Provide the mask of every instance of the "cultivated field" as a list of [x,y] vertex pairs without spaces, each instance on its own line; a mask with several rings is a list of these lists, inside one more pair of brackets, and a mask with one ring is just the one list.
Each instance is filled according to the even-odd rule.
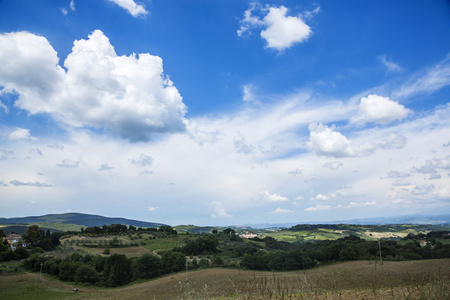
[[349,262],[325,266],[305,271],[275,273],[246,271],[233,269],[212,269],[189,272],[187,281],[185,272],[150,281],[136,283],[123,287],[111,289],[76,286],[81,290],[77,293],[71,291],[75,285],[66,284],[46,277],[39,284],[39,274],[24,274],[0,276],[0,299],[162,299],[450,299],[450,259],[400,262],[386,262],[382,265],[361,261]]
[[[162,250],[168,250],[184,244],[184,236],[176,236],[164,238],[158,238],[152,239],[150,234],[142,234],[139,239],[135,233],[130,240],[130,237],[125,235],[119,236],[91,237],[79,236],[75,235],[67,238],[61,239],[61,243],[65,248],[82,251],[86,253],[95,254],[102,254],[105,248],[110,248],[111,254],[124,254],[128,257],[139,257],[147,253],[151,253],[156,254],[157,251]],[[128,245],[131,243],[137,246],[128,246],[112,247],[108,245],[113,238],[116,238],[120,241],[121,245]]]

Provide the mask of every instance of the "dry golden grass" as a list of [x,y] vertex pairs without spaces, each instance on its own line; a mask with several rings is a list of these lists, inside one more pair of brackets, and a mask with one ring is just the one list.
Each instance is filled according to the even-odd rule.
[[[370,264],[366,261],[357,261],[331,265],[304,271],[274,273],[270,272],[261,272],[243,271],[228,269],[212,269],[189,272],[187,282],[185,273],[180,273],[159,279],[112,289],[83,288],[79,286],[80,292],[70,295],[76,299],[450,299],[450,259],[444,260],[430,260],[403,262],[386,262],[383,266]],[[46,278],[45,281],[49,288],[58,290],[62,293],[72,289],[74,287]],[[0,298],[4,299],[0,291]]]

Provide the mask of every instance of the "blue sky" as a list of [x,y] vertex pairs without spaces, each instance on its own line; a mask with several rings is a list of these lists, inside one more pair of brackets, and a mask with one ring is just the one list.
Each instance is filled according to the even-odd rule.
[[232,224],[328,221],[422,213],[436,214],[448,211],[450,196],[450,8],[448,1],[205,1],[62,0],[58,1],[2,0],[0,4],[0,208],[4,217],[70,212],[81,212],[124,217],[170,224],[226,225]]

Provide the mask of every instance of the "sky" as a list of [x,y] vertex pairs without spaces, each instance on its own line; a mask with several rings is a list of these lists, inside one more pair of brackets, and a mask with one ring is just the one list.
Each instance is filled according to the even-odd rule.
[[72,212],[95,214],[169,224],[226,225],[322,222],[418,214],[442,214],[450,212],[450,3],[446,1],[355,1],[131,0],[0,0],[0,217],[14,217]]

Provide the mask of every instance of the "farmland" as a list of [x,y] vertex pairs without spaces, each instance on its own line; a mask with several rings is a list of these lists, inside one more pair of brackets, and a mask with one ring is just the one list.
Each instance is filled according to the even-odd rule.
[[450,295],[450,259],[397,262],[386,262],[382,265],[373,262],[361,261],[348,262],[318,267],[310,270],[290,272],[257,272],[233,269],[212,269],[188,272],[188,281],[184,272],[150,281],[142,281],[119,288],[109,289],[78,286],[80,292],[76,293],[72,292],[75,283],[62,283],[49,277],[44,277],[43,282],[39,284],[39,274],[31,273],[0,276],[0,299],[7,299],[69,299],[207,299],[270,299],[353,299],[448,299]]
[[61,243],[64,247],[82,251],[87,253],[96,254],[102,254],[104,248],[108,247],[113,238],[117,238],[121,247],[111,248],[111,254],[124,254],[130,257],[135,257],[140,256],[146,253],[156,253],[156,251],[173,249],[171,248],[182,245],[184,242],[183,236],[174,236],[159,238],[154,238],[152,234],[143,233],[138,235],[126,235],[102,237],[88,237],[75,235],[61,239]]

